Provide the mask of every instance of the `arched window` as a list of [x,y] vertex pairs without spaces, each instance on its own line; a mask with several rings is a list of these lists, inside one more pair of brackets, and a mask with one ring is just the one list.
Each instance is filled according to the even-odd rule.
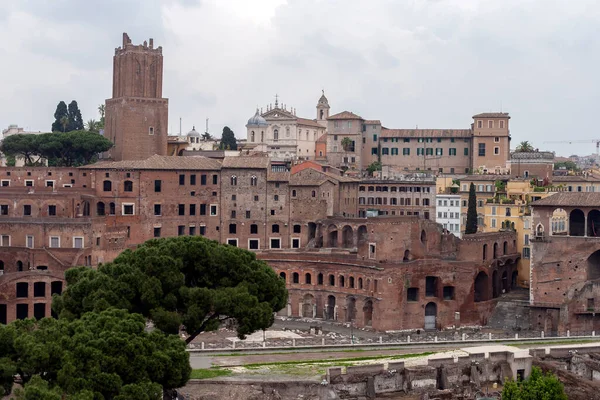
[[329,275],[329,285],[331,286],[335,286],[335,276],[333,275]]
[[19,260],[20,261],[17,261],[16,265],[17,267],[17,271],[22,272],[23,270],[23,262]]
[[233,186],[237,185],[237,176],[233,175],[235,176],[231,176],[231,185]]
[[252,142],[256,141],[255,140],[255,132],[253,131],[251,131],[250,140]]
[[339,287],[345,287],[345,278],[342,274],[340,277],[339,275]]
[[294,284],[298,284],[299,282],[299,274],[296,272],[294,272],[293,275],[293,282]]
[[275,129],[274,132],[274,141],[278,141],[278,129]]
[[313,190],[311,193],[311,195],[313,198],[316,197],[316,191]]
[[89,201],[83,201],[83,216],[90,216],[90,205]]
[[104,216],[105,214],[105,203],[103,202],[98,202],[97,205],[97,216]]
[[257,186],[257,178],[256,176],[252,176],[251,179],[251,186]]
[[109,205],[109,215],[115,215],[116,211],[115,213],[116,206],[115,208],[115,203],[113,202],[112,201]]
[[131,181],[128,180],[124,181],[124,191],[127,192],[132,192],[133,190],[133,182]]
[[487,244],[484,244],[483,247],[483,260],[486,260],[487,258]]
[[104,180],[106,181],[103,181],[103,191],[108,192],[112,191],[112,182],[108,180]]
[[363,280],[362,278],[358,278],[358,289],[362,289],[361,290],[363,289]]
[[284,272],[280,272],[279,276],[285,281],[286,281],[286,273]]
[[323,285],[323,274],[321,273],[319,273],[317,277],[318,278],[317,280],[317,284],[319,285]]
[[350,276],[349,279],[349,286],[350,288],[354,288],[355,286],[355,281],[354,277]]
[[305,276],[305,284],[312,284],[312,277],[310,273],[306,273]]

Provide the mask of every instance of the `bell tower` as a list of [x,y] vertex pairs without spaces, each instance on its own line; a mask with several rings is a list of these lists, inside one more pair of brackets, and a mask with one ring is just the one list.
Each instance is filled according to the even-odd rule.
[[329,117],[329,113],[330,107],[327,99],[324,94],[324,90],[322,90],[322,95],[319,100],[316,107],[317,111],[317,116],[316,121],[321,125],[325,127],[327,127],[327,118]]
[[105,137],[113,142],[114,146],[104,155],[117,161],[126,160],[145,159],[156,154],[167,155],[168,99],[162,97],[162,85],[163,65],[162,46],[155,49],[152,38],[140,45],[133,45],[127,33],[123,33],[123,46],[115,49],[115,54],[113,58],[113,83],[112,98],[106,100],[105,129]]

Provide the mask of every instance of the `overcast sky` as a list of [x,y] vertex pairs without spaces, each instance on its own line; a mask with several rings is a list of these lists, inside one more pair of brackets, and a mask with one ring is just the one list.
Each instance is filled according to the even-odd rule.
[[595,150],[595,144],[544,144],[549,140],[577,140],[600,139],[598,124],[600,75],[600,2],[594,0],[171,0],[0,0],[0,72],[2,77],[0,127],[16,124],[31,130],[50,130],[57,102],[78,100],[84,119],[97,118],[97,106],[111,96],[112,58],[126,31],[136,45],[153,36],[155,45],[164,47],[164,96],[170,98],[169,132],[177,134],[181,116],[185,133],[194,126],[203,131],[206,118],[210,118],[209,130],[219,136],[224,125],[230,126],[238,137],[245,137],[245,124],[257,108],[274,102],[275,94],[302,117],[316,118],[315,104],[324,88],[334,114],[347,109],[367,119],[380,119],[386,128],[468,128],[475,113],[501,110],[510,113],[513,146],[526,139],[539,148],[557,151],[558,155],[589,154]]

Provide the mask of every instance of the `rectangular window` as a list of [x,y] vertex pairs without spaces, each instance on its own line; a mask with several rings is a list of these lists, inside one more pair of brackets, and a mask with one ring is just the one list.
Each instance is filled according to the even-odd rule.
[[178,228],[178,236],[182,236],[185,235],[185,225],[179,225]]
[[0,238],[0,246],[5,247],[9,247],[10,245],[10,236],[8,235],[1,235]]
[[6,187],[10,186],[10,180],[1,180],[1,185],[2,187]]
[[391,148],[391,155],[398,155],[398,148]]
[[154,204],[154,215],[157,216],[161,216],[161,208],[162,210],[161,204]]
[[178,215],[180,216],[184,216],[185,214],[185,205],[183,204],[179,204],[178,207]]
[[486,155],[485,143],[479,143],[478,148],[478,155],[483,157],[484,156]]
[[433,155],[433,148],[426,148],[426,155]]
[[443,149],[441,148],[437,148],[435,149],[436,151],[436,156],[442,156],[443,154]]
[[407,156],[410,155],[410,148],[403,148],[403,155]]
[[206,204],[200,204],[200,211],[199,215],[206,215]]
[[27,235],[26,238],[26,247],[29,248],[34,248],[34,236],[32,235]]
[[491,226],[492,228],[496,228],[496,219],[494,218],[492,219],[491,220]]
[[522,257],[525,259],[529,259],[530,257],[530,248],[528,247],[523,247],[522,252]]
[[[202,174],[200,178],[201,178],[200,180],[200,184],[202,185],[206,185],[207,183],[207,176],[206,174]],[[194,185],[195,183],[195,178],[194,180]]]
[[52,248],[59,248],[60,246],[60,237],[56,236],[51,236],[49,239],[49,247]]
[[245,215],[246,219],[250,219],[251,217],[251,212],[250,210],[246,210],[246,211]]
[[280,249],[281,247],[281,239],[277,238],[271,238],[270,241],[270,248],[273,249]]
[[494,153],[495,155],[499,155],[499,147],[494,147]]
[[215,186],[218,182],[218,175],[214,174],[216,175],[212,175],[212,182]]
[[258,250],[259,248],[259,239],[249,239],[248,242],[248,248],[251,250]]
[[529,234],[525,234],[524,237],[524,244],[525,246],[529,246],[530,244],[530,239]]
[[[190,236],[194,236],[196,233],[196,228],[193,224],[192,226],[189,226],[189,234]],[[202,235],[202,226],[201,228],[200,232]]]
[[417,155],[420,156],[424,155],[424,149],[422,148],[417,148]]
[[54,187],[55,185],[55,181],[53,180],[47,180],[45,181],[46,187]]
[[407,291],[407,302],[414,302],[418,301],[418,293],[419,289],[417,288],[408,288]]
[[469,150],[468,148],[464,148],[464,156],[468,156],[469,154]]
[[196,215],[196,205],[194,204],[190,204],[189,207],[189,215],[193,215],[192,216]]
[[378,154],[378,150],[377,147],[373,147],[371,150],[371,154],[373,155],[377,155]]
[[30,187],[34,186],[34,181],[32,180],[25,180],[25,185],[26,187]]
[[73,237],[73,248],[83,248],[84,246],[84,238],[82,237]]
[[185,176],[184,174],[180,174],[179,177],[179,185],[185,185]]
[[48,208],[48,215],[51,216],[56,216],[56,205],[49,205]]
[[389,148],[382,148],[382,150],[381,154],[384,155],[389,155]]
[[376,244],[374,243],[370,243],[369,246],[369,253],[368,255],[369,259],[375,259],[376,257]]
[[456,148],[450,148],[449,151],[449,155],[452,156],[456,156]]
[[160,180],[155,180],[154,183],[154,191],[157,192],[161,192],[162,181]]
[[149,135],[154,135],[154,127],[149,127]]
[[500,129],[504,129],[504,121],[502,120],[500,121],[499,122],[499,127]]
[[493,120],[488,120],[488,128],[493,128]]
[[375,133],[373,136],[373,141],[376,142],[377,140],[377,136]]
[[195,185],[196,183],[196,176],[195,174],[191,174],[190,177],[190,185]]
[[31,205],[24,205],[23,208],[23,212],[24,216],[31,216]]
[[132,203],[123,203],[122,206],[122,215],[134,215],[134,204]]
[[217,205],[210,205],[210,216],[217,216],[218,214],[218,210]]

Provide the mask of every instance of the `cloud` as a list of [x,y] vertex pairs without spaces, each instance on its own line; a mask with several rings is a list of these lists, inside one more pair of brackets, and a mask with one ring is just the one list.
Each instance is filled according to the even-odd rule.
[[321,89],[325,89],[334,113],[348,109],[370,119],[379,119],[388,127],[468,128],[475,113],[502,109],[511,113],[513,144],[525,140],[563,154],[591,152],[589,145],[544,145],[545,140],[595,139],[598,77],[596,68],[600,62],[600,5],[597,1],[491,0],[261,0],[26,0],[0,3],[0,33],[3,37],[1,73],[4,78],[0,126],[14,123],[40,131],[50,126],[55,106],[61,100],[78,100],[85,119],[97,118],[96,106],[111,94],[112,57],[125,31],[136,44],[153,37],[164,53],[164,95],[170,99],[170,119],[176,133],[181,116],[184,132],[210,118],[210,130],[217,135],[226,124],[241,137],[245,136],[245,124],[256,108],[274,102],[274,94],[304,117],[313,118]]

